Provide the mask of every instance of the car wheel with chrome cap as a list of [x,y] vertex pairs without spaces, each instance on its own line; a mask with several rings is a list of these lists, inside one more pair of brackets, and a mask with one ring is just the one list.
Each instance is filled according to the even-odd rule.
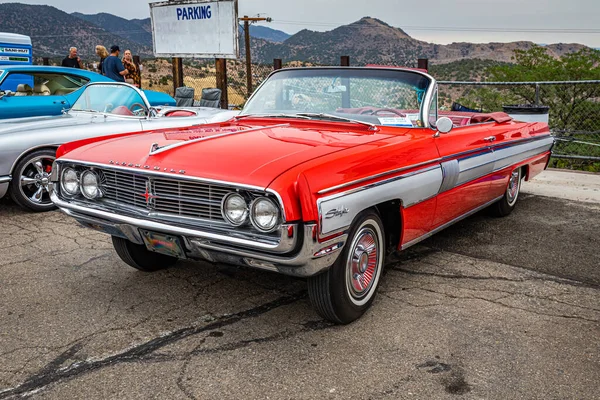
[[522,174],[522,168],[517,168],[511,172],[504,196],[498,201],[490,206],[490,211],[493,216],[498,217],[503,217],[509,215],[515,207],[520,192],[521,182],[524,176]]
[[56,151],[53,149],[41,149],[28,154],[21,159],[16,165],[13,171],[13,178],[9,190],[10,196],[19,206],[33,211],[40,212],[52,210],[56,207],[50,199],[49,190],[50,178],[52,170],[52,165],[56,157]]
[[372,304],[378,287],[385,256],[385,235],[383,225],[379,216],[375,211],[367,210],[357,216],[350,230],[346,246],[336,261],[327,271],[308,280],[309,297],[313,306],[322,317],[335,323],[346,324],[358,319]]

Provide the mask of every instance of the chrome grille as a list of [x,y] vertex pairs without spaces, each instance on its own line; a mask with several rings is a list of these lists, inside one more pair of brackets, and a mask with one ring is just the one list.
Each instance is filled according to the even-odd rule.
[[[221,201],[226,194],[233,190],[224,186],[184,180],[167,178],[160,176],[138,174],[116,170],[106,169],[101,169],[102,178],[101,179],[104,190],[103,200],[156,213],[192,218],[196,218],[217,221],[224,221],[221,212]],[[145,194],[149,195],[147,200]]]

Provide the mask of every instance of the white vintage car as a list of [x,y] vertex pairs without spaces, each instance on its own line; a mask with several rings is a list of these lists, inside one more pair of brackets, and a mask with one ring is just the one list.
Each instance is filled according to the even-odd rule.
[[102,82],[89,84],[70,110],[58,116],[35,117],[2,120],[0,124],[0,199],[8,193],[17,204],[24,208],[34,211],[46,211],[54,208],[48,193],[48,184],[56,150],[61,144],[83,139],[136,132],[141,133],[158,129],[182,127],[225,121],[234,117],[239,112],[203,107],[191,107],[187,108],[169,107],[155,108],[150,105],[144,93],[138,89],[125,83]]

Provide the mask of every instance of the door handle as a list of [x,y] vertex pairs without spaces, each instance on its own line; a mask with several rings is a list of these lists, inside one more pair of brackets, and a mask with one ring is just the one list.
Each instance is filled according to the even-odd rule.
[[485,141],[492,142],[496,140],[496,137],[494,136],[488,136],[490,137],[485,137],[483,140]]

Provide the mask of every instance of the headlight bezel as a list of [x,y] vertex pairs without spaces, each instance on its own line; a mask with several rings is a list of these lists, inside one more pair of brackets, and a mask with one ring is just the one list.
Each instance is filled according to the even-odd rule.
[[[281,222],[281,210],[277,203],[272,199],[265,196],[261,196],[254,199],[253,200],[250,205],[250,220],[253,227],[261,232],[265,233],[269,233],[277,230]],[[256,207],[262,202],[267,202],[274,208],[275,212],[275,217],[273,221],[272,226],[268,227],[264,227],[259,224],[256,220]]]
[[[95,171],[91,169],[87,169],[80,173],[79,184],[79,188],[80,192],[86,199],[90,200],[94,200],[102,197],[101,182],[101,178],[99,174]],[[85,191],[84,187],[84,183],[86,176],[93,176],[95,179],[95,187],[96,191],[95,195],[91,195]]]
[[[60,178],[60,184],[61,192],[65,194],[66,196],[71,197],[75,197],[81,193],[80,173],[76,169],[71,167],[68,167],[61,171]],[[75,174],[76,182],[76,187],[73,193],[68,190],[65,185],[65,176],[68,172],[72,172]]]
[[[222,199],[221,206],[221,213],[225,221],[235,227],[243,226],[248,223],[249,217],[249,206],[247,201],[241,193],[235,192],[230,192]],[[242,220],[238,222],[231,219],[226,211],[226,205],[228,201],[235,197],[240,198],[243,202],[245,206],[245,210],[244,211]]]

